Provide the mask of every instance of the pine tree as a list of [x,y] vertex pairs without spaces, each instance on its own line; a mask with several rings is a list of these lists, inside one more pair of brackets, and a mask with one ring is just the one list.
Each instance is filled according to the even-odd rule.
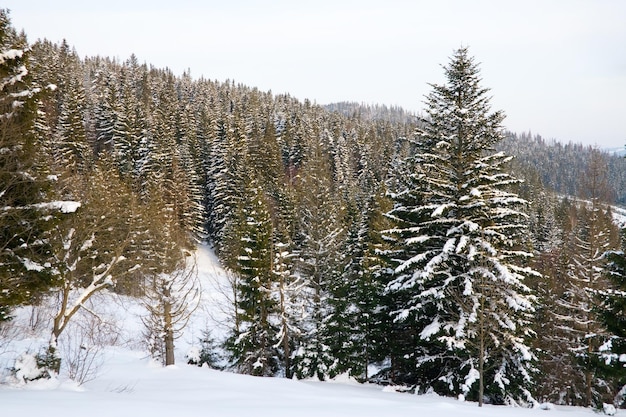
[[292,354],[294,348],[301,336],[303,303],[301,294],[303,287],[301,278],[294,273],[294,263],[295,254],[291,252],[288,244],[274,242],[274,252],[273,268],[274,280],[274,288],[273,293],[277,299],[277,335],[276,345],[282,349],[283,367],[285,378],[292,378]]
[[601,302],[597,310],[600,314],[602,323],[611,336],[609,340],[600,349],[600,366],[598,370],[606,380],[611,380],[610,388],[614,404],[622,408],[626,403],[626,370],[624,366],[624,361],[626,353],[626,257],[624,253],[626,246],[626,233],[622,229],[621,238],[621,249],[606,252],[607,265],[606,270],[607,276],[613,287],[600,290],[597,294]]
[[114,130],[120,110],[120,106],[118,101],[119,89],[115,73],[109,66],[103,66],[97,69],[92,86],[92,94],[94,98],[93,112],[95,137],[94,151],[97,155],[104,151],[111,153],[113,147],[113,142]]
[[524,201],[508,189],[517,181],[504,170],[509,158],[493,151],[494,145],[503,138],[501,125],[504,115],[500,112],[490,113],[488,90],[480,86],[479,69],[464,47],[455,52],[445,71],[447,85],[432,85],[433,91],[427,98],[425,128],[418,133],[418,153],[414,157],[414,169],[409,180],[415,188],[395,190],[395,206],[390,215],[397,225],[389,234],[397,240],[398,253],[394,254],[396,276],[387,286],[388,291],[408,301],[394,313],[395,321],[412,321],[418,326],[420,343],[415,348],[419,353],[417,382],[424,388],[432,387],[438,392],[475,398],[481,406],[485,396],[495,403],[524,397],[529,382],[532,354],[525,339],[531,335],[529,324],[534,301],[523,278],[534,273],[525,262],[532,255],[525,250]]
[[568,386],[572,380],[573,370],[571,354],[565,347],[569,345],[568,338],[562,322],[558,318],[562,311],[561,300],[567,290],[567,275],[570,268],[570,254],[565,246],[565,242],[569,241],[569,233],[563,231],[572,203],[569,199],[564,199],[554,209],[554,218],[556,222],[556,228],[559,232],[556,239],[552,242],[548,248],[536,255],[534,263],[534,267],[542,274],[542,278],[536,279],[530,284],[534,290],[538,299],[533,328],[540,337],[535,338],[533,345],[537,353],[538,361],[535,382],[535,397],[538,401],[565,404],[569,403],[569,393],[564,387]]
[[69,168],[73,171],[83,171],[91,165],[92,150],[87,140],[87,135],[83,113],[86,109],[84,88],[82,84],[82,78],[75,65],[66,68],[68,80],[63,83],[63,87],[59,117],[53,141],[53,149],[54,161],[64,168]]
[[335,360],[334,373],[346,373],[360,380],[367,381],[369,377],[368,367],[371,363],[382,360],[388,353],[381,354],[381,344],[384,339],[380,314],[383,304],[381,300],[383,296],[384,284],[382,279],[384,266],[377,253],[383,248],[380,232],[386,223],[382,218],[381,205],[386,203],[381,196],[374,193],[353,210],[349,217],[354,216],[348,231],[344,249],[346,260],[345,267],[331,289],[331,297],[329,297],[330,313],[326,320],[329,331],[329,344]]
[[239,276],[237,290],[237,314],[238,332],[234,334],[229,344],[236,367],[242,373],[260,376],[275,376],[280,368],[281,358],[277,343],[279,339],[275,317],[277,313],[277,301],[273,295],[275,277],[273,267],[272,226],[264,195],[253,179],[244,191],[247,195],[243,208],[244,221],[241,225],[240,240],[240,251],[236,259],[236,272]]
[[113,153],[120,172],[127,178],[132,179],[136,191],[146,191],[148,187],[146,187],[148,173],[145,168],[152,143],[152,134],[150,127],[152,122],[149,108],[149,77],[146,67],[138,65],[137,58],[133,54],[123,67],[120,76],[119,110],[116,115],[112,139]]
[[31,83],[29,51],[25,36],[17,34],[13,28],[7,10],[0,10],[0,321],[10,319],[10,307],[35,300],[38,294],[53,284],[53,278],[48,269],[43,267],[49,251],[44,238],[52,222],[46,220],[47,214],[41,205],[47,185],[42,174],[41,158],[37,154],[37,141],[34,124],[37,112],[37,94],[39,89]]
[[333,331],[328,320],[333,314],[331,301],[333,288],[336,288],[340,273],[342,261],[340,251],[343,241],[344,232],[342,225],[343,210],[335,194],[329,157],[322,149],[321,143],[313,138],[308,159],[302,170],[299,186],[300,198],[298,205],[301,215],[297,241],[300,247],[297,271],[302,277],[305,288],[302,292],[307,319],[302,322],[302,339],[293,359],[294,373],[298,378],[316,377],[323,380],[336,374],[334,367],[335,361],[330,346]]

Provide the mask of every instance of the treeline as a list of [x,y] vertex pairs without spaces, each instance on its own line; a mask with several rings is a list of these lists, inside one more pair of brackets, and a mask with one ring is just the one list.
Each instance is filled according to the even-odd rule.
[[[527,133],[518,134],[509,132],[504,140],[498,145],[498,149],[515,156],[516,169],[523,171],[525,177],[537,177],[544,186],[562,195],[576,196],[581,193],[580,187],[593,153],[602,150],[588,145],[569,143],[565,144],[552,140],[547,140],[538,135]],[[606,200],[622,206],[626,204],[626,159],[622,156],[603,152],[603,156],[606,166],[606,177],[609,187],[607,193]]]
[[326,379],[345,372],[358,379],[405,385],[410,389],[500,403],[537,400],[588,406],[611,402],[622,403],[621,336],[614,323],[622,318],[622,245],[606,199],[610,182],[604,154],[590,151],[574,194],[582,199],[563,199],[547,189],[542,174],[525,169],[522,184],[513,176],[508,157],[495,149],[502,144],[501,113],[490,114],[476,66],[463,48],[456,52],[445,72],[449,84],[434,87],[426,117],[418,119],[398,109],[344,103],[328,108],[236,84],[199,79],[142,64],[134,56],[123,62],[103,57],[79,58],[66,42],[37,41],[28,48],[25,36],[15,33],[3,11],[0,44],[2,91],[0,194],[1,215],[0,318],[7,321],[14,306],[34,302],[51,291],[64,300],[54,321],[49,349],[43,359],[57,369],[56,344],[70,318],[90,294],[104,288],[146,299],[157,318],[148,337],[148,348],[165,363],[171,363],[176,318],[183,317],[191,280],[187,258],[197,241],[210,242],[232,278],[232,329],[225,344],[230,369],[255,375]]

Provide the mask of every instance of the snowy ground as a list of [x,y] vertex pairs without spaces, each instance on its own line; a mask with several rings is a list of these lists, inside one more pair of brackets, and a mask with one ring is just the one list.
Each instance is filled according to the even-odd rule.
[[110,356],[101,377],[78,388],[71,383],[53,384],[46,382],[25,388],[0,388],[0,413],[5,416],[24,415],[39,415],[73,417],[148,416],[154,417],[231,416],[241,417],[250,416],[300,416],[360,416],[422,416],[435,413],[438,417],[500,416],[513,417],[544,415],[569,417],[590,416],[594,413],[589,410],[558,407],[550,411],[486,406],[481,410],[474,404],[433,396],[420,396],[384,391],[381,387],[332,382],[295,381],[277,378],[259,378],[182,365],[164,368],[158,367],[130,350],[107,351]]
[[[259,378],[185,365],[185,355],[207,328],[218,338],[223,337],[229,314],[224,301],[229,295],[223,284],[227,278],[209,248],[200,248],[198,252],[198,269],[203,290],[204,302],[196,311],[184,335],[178,341],[177,365],[165,368],[158,366],[149,359],[141,349],[141,306],[131,299],[105,294],[98,297],[91,307],[105,320],[95,324],[89,321],[90,313],[77,319],[92,330],[103,329],[91,338],[110,341],[113,345],[97,351],[94,378],[80,386],[67,378],[66,368],[57,379],[36,381],[26,384],[0,384],[0,416],[26,415],[112,417],[136,416],[167,417],[220,416],[254,417],[307,416],[378,417],[390,415],[396,417],[429,415],[462,417],[479,416],[519,417],[530,416],[576,417],[594,415],[592,410],[567,407],[546,407],[550,410],[487,406],[481,409],[476,404],[432,395],[416,396],[373,385],[363,385],[344,379],[327,382],[289,380],[278,378]],[[32,352],[45,343],[46,329],[50,329],[44,314],[38,315],[34,309],[24,308],[19,311],[14,324],[0,334],[0,378],[8,382],[6,369],[13,366],[16,354],[26,351]],[[77,354],[65,349],[67,357]],[[67,334],[78,334],[76,329]],[[89,339],[83,344],[89,347]]]

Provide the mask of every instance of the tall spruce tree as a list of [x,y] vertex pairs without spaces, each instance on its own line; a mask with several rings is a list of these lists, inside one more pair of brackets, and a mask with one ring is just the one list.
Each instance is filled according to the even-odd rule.
[[53,281],[49,270],[42,267],[50,249],[45,243],[44,235],[51,223],[44,218],[51,213],[42,213],[43,194],[47,185],[37,167],[41,159],[37,152],[37,143],[34,124],[37,111],[37,89],[31,83],[29,50],[25,36],[17,34],[11,24],[8,11],[0,9],[0,322],[9,319],[11,307],[34,299],[38,292],[50,286]]
[[431,387],[440,393],[475,399],[481,406],[485,397],[495,403],[524,397],[530,378],[532,354],[525,339],[530,336],[529,322],[533,307],[533,297],[523,278],[535,272],[524,265],[531,254],[525,251],[524,200],[508,190],[518,181],[504,170],[510,158],[493,150],[495,144],[502,139],[503,112],[490,113],[488,90],[480,85],[479,69],[465,47],[455,51],[448,66],[444,68],[447,81],[445,85],[432,85],[433,91],[427,97],[425,128],[418,132],[418,153],[412,157],[417,163],[409,181],[414,189],[395,189],[395,206],[389,214],[398,226],[389,233],[399,249],[395,255],[395,276],[386,289],[407,302],[394,312],[395,321],[414,321],[419,332],[416,382],[423,388]]
[[303,280],[304,289],[301,293],[304,299],[306,317],[302,322],[302,339],[294,355],[294,374],[299,378],[317,377],[320,381],[337,374],[336,361],[331,349],[333,330],[328,319],[336,316],[331,300],[338,283],[342,262],[340,251],[345,233],[342,227],[343,208],[336,197],[329,157],[323,150],[320,142],[313,138],[308,159],[301,172],[299,185],[300,199],[298,208],[301,213],[298,241],[300,245],[300,260],[296,269]]
[[601,316],[602,323],[611,336],[609,340],[600,351],[603,366],[598,370],[604,378],[612,381],[610,388],[614,397],[613,402],[622,409],[626,404],[626,369],[624,365],[626,352],[626,256],[624,252],[626,245],[626,232],[622,228],[621,237],[621,249],[607,252],[605,256],[608,262],[606,270],[607,275],[612,284],[612,288],[604,289],[598,292],[599,297],[602,302],[598,310]]
[[235,333],[230,348],[237,370],[243,373],[259,376],[273,376],[279,371],[281,356],[277,342],[279,338],[275,317],[277,313],[277,301],[272,293],[275,277],[272,269],[273,251],[271,238],[272,226],[264,195],[254,180],[249,180],[248,186],[244,191],[246,197],[243,207],[243,222],[240,226],[240,251],[236,258],[236,272],[240,277],[237,288],[237,321],[239,328]]

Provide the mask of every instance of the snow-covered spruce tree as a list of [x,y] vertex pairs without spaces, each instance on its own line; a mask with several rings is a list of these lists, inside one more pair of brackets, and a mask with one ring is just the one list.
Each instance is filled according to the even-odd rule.
[[322,144],[316,139],[312,139],[309,149],[308,159],[302,168],[300,175],[298,209],[301,214],[297,240],[300,246],[299,259],[296,273],[302,277],[304,287],[300,293],[303,299],[305,316],[302,321],[301,340],[294,354],[293,367],[295,376],[299,378],[317,377],[320,381],[337,374],[335,367],[336,359],[331,351],[330,342],[332,330],[329,326],[329,319],[335,315],[330,299],[340,274],[342,261],[340,251],[344,238],[344,232],[341,222],[343,215],[343,209],[334,188],[329,156],[322,148]]
[[379,233],[384,222],[380,205],[387,202],[375,193],[349,211],[351,219],[344,248],[347,261],[341,274],[330,289],[331,295],[328,301],[331,308],[325,323],[329,330],[328,343],[335,362],[331,376],[337,373],[346,373],[362,381],[369,380],[368,367],[371,363],[385,359],[380,350],[384,331],[381,325],[381,301],[384,288],[382,273],[385,266],[376,254],[382,243]]
[[104,151],[111,152],[113,144],[113,132],[119,110],[117,81],[115,72],[107,65],[102,64],[95,69],[91,87],[91,93],[93,102],[92,106],[94,138],[94,153],[97,155]]
[[573,369],[570,352],[565,348],[568,344],[567,332],[557,318],[561,311],[560,300],[567,288],[567,272],[570,268],[570,254],[563,243],[568,241],[568,234],[563,232],[560,212],[570,205],[571,201],[564,199],[554,210],[554,216],[559,232],[559,238],[554,240],[554,246],[537,254],[534,263],[534,267],[543,274],[543,278],[535,280],[531,284],[538,299],[538,303],[535,314],[534,327],[535,332],[542,336],[533,339],[533,346],[537,355],[537,365],[538,371],[535,379],[534,390],[535,398],[541,402],[550,402],[562,404],[568,401],[568,393],[561,387],[569,385],[572,378]]
[[83,84],[83,76],[79,59],[74,52],[69,51],[69,48],[62,48],[60,60],[63,64],[63,74],[58,94],[59,116],[53,137],[52,149],[54,161],[59,164],[58,170],[65,169],[67,173],[82,172],[91,165],[92,150],[90,145],[87,141],[86,122],[85,118],[86,108],[85,90]]
[[524,264],[531,255],[525,249],[524,201],[508,190],[518,181],[504,171],[509,158],[493,151],[494,144],[501,140],[503,112],[490,113],[488,89],[481,87],[478,66],[463,47],[455,52],[445,71],[447,85],[435,85],[427,98],[425,128],[418,133],[418,154],[413,155],[415,171],[410,173],[409,188],[395,190],[392,196],[396,204],[388,214],[397,224],[388,234],[395,242],[395,276],[387,286],[387,291],[407,301],[393,313],[397,322],[414,322],[419,333],[416,362],[417,369],[415,381],[423,390],[431,388],[440,393],[474,399],[481,405],[486,397],[491,403],[527,398],[533,356],[526,342],[531,333],[529,327],[534,299],[523,279],[535,272]]
[[292,253],[288,244],[278,242],[273,244],[274,250],[274,257],[272,267],[274,278],[272,295],[277,301],[277,305],[278,327],[276,345],[282,349],[284,375],[287,379],[292,377],[292,351],[296,341],[300,335],[303,306],[303,301],[300,293],[303,288],[303,280],[293,272],[294,266],[294,259],[297,254]]
[[301,213],[297,230],[296,242],[299,247],[299,258],[296,264],[296,274],[303,279],[301,295],[304,306],[300,332],[301,336],[293,360],[293,374],[299,378],[307,378],[316,377],[322,381],[333,374],[333,364],[335,360],[331,352],[329,343],[330,331],[326,320],[331,314],[329,302],[331,295],[330,291],[338,277],[340,269],[339,253],[344,234],[341,223],[342,207],[335,194],[329,155],[321,146],[319,131],[311,137],[309,147],[310,151],[306,162],[302,167],[297,185],[297,197],[296,212]]
[[[391,208],[389,199],[384,198],[386,191],[372,168],[373,153],[367,143],[357,148],[353,145],[344,151],[351,149],[358,161],[354,166],[358,168],[358,173],[353,173],[356,178],[351,179],[352,185],[343,191],[347,197],[346,224],[347,234],[341,251],[346,255],[342,273],[330,288],[331,296],[328,301],[331,307],[331,312],[327,318],[327,325],[330,331],[329,343],[331,351],[336,360],[334,368],[335,372],[344,373],[363,381],[369,380],[368,367],[371,363],[381,361],[389,354],[383,341],[387,335],[382,325],[384,316],[382,303],[384,288],[383,273],[388,267],[378,255],[384,244],[379,231],[389,228],[389,223],[384,214]],[[379,151],[384,144],[376,144]],[[368,138],[360,137],[363,142]]]
[[231,353],[233,362],[238,372],[259,376],[275,376],[280,369],[281,357],[277,325],[275,319],[277,312],[277,301],[272,295],[275,277],[272,267],[273,250],[271,237],[272,233],[271,221],[265,197],[256,182],[251,180],[244,191],[246,193],[242,209],[243,221],[238,232],[240,239],[239,251],[233,271],[239,275],[236,291],[237,313],[236,321],[238,325],[227,345]]
[[25,36],[17,34],[11,24],[8,11],[0,9],[0,322],[10,319],[10,308],[25,302],[32,302],[37,294],[51,286],[53,282],[49,269],[35,267],[44,263],[49,251],[43,236],[52,223],[44,219],[51,213],[44,213],[40,205],[44,200],[44,191],[47,186],[38,168],[41,159],[37,152],[37,143],[34,125],[37,109],[37,89],[31,82],[29,50]]
[[120,172],[124,177],[132,180],[136,191],[145,191],[142,187],[145,183],[146,173],[144,167],[152,140],[150,128],[151,116],[148,111],[148,77],[146,65],[139,65],[135,56],[131,55],[120,75],[121,89],[118,98],[119,107],[113,128],[112,141],[113,155]]
[[605,256],[607,263],[606,272],[613,287],[597,291],[601,304],[598,310],[600,314],[602,323],[611,336],[608,342],[600,349],[601,361],[602,366],[598,370],[606,380],[612,380],[610,388],[614,396],[613,403],[623,409],[626,404],[626,368],[623,363],[626,353],[626,256],[624,252],[626,245],[626,232],[622,228],[621,239],[621,249],[607,252]]

